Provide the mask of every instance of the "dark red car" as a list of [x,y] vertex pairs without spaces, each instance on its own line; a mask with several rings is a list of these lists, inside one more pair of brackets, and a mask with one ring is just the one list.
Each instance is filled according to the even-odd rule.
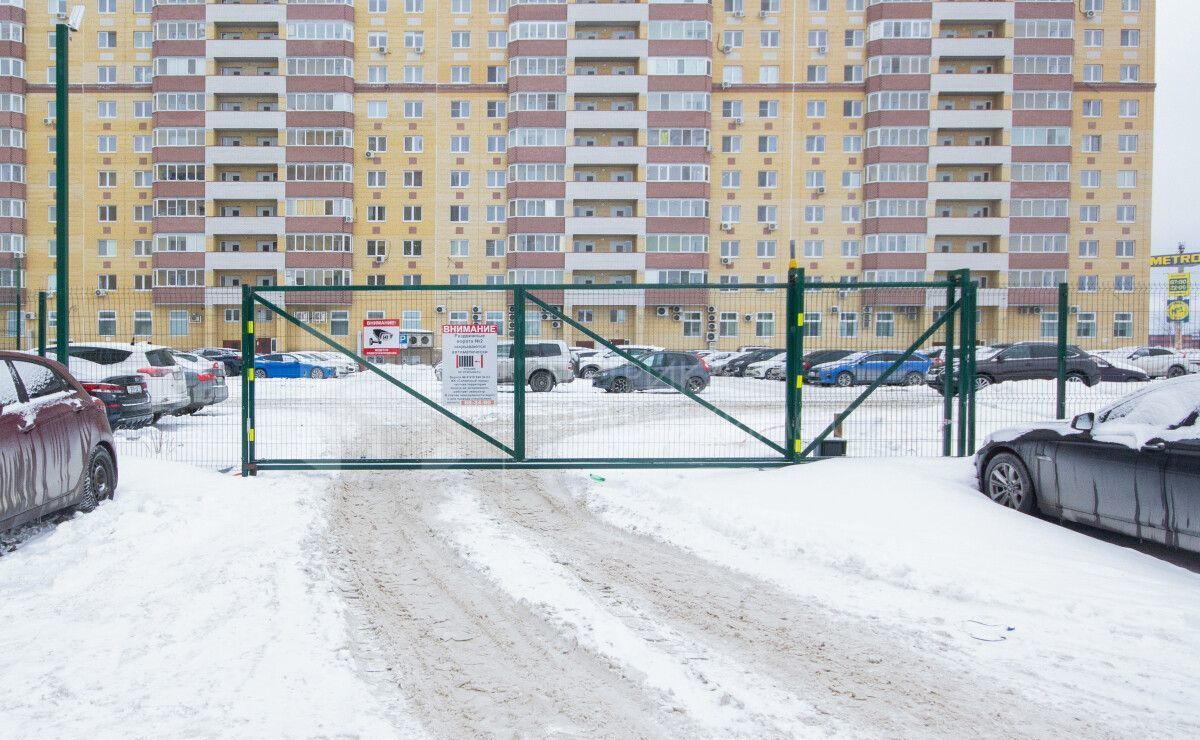
[[62,509],[73,507],[88,512],[101,500],[112,496],[116,488],[117,472],[114,442],[103,402],[94,398],[59,362],[19,352],[0,351],[0,533]]

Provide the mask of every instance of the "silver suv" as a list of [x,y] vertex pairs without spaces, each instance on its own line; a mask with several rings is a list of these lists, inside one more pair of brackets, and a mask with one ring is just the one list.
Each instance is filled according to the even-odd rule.
[[[558,384],[572,382],[575,378],[575,364],[566,342],[555,340],[533,340],[525,343],[525,367],[526,383],[533,392],[549,392]],[[497,347],[497,382],[504,384],[512,384],[514,373],[513,342],[498,342]],[[442,366],[440,362],[434,369],[436,378],[440,381],[442,377]]]

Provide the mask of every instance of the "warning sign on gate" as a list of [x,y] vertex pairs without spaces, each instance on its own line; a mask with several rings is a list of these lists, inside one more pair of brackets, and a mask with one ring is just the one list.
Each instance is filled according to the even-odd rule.
[[472,405],[491,405],[496,403],[497,391],[497,326],[493,324],[450,324],[442,326],[442,360],[443,402],[449,404]]
[[407,334],[400,334],[400,319],[368,319],[363,321],[362,340],[362,355],[367,356],[398,356],[402,347],[407,347]]

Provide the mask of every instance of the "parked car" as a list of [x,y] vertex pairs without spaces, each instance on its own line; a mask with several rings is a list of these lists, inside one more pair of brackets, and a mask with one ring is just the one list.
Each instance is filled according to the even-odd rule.
[[1093,356],[1100,370],[1101,382],[1145,382],[1151,380],[1150,375],[1136,365],[1111,357]]
[[729,352],[718,352],[708,356],[705,359],[709,366],[711,374],[716,375],[723,374],[723,368],[729,362],[746,353],[737,351]]
[[222,362],[210,360],[199,355],[173,351],[172,354],[177,364],[184,368],[190,400],[189,405],[175,412],[175,415],[191,415],[206,406],[222,402],[228,398],[229,392],[226,383],[225,366]]
[[805,354],[801,361],[802,371],[806,374],[815,365],[841,360],[853,353],[851,350],[837,349],[826,349],[824,350],[815,350]]
[[0,524],[0,531],[5,531],[63,509],[74,507],[82,511],[90,511],[102,500],[113,496],[117,483],[117,467],[114,442],[103,402],[91,396],[66,368],[53,360],[18,352],[2,351],[0,355]]
[[1172,349],[1161,347],[1127,347],[1125,348],[1095,353],[1107,358],[1111,358],[1127,362],[1137,366],[1153,377],[1175,377],[1196,372],[1188,358],[1183,354]]
[[350,371],[345,363],[337,361],[333,358],[325,356],[321,353],[313,351],[295,351],[290,354],[295,355],[314,364],[324,366],[328,365],[334,369],[334,373],[336,377],[345,377]]
[[996,502],[1024,513],[1039,511],[1051,517],[1086,524],[1200,552],[1200,376],[1189,374],[1148,386],[1094,413],[1079,414],[1070,423],[1055,422],[1024,429],[1003,430],[989,436],[974,459],[981,490]]
[[241,374],[243,364],[240,350],[228,348],[202,348],[193,350],[191,354],[199,355],[207,359],[222,362],[225,366],[225,373],[227,377],[235,377]]
[[[93,375],[103,379],[91,381],[82,379],[78,370],[71,372],[88,393],[103,403],[110,428],[115,429],[137,429],[153,423],[152,403],[145,376],[138,374],[109,376],[98,366],[99,370]],[[72,366],[76,368],[87,361],[73,360]]]
[[[659,351],[638,358],[641,362],[675,384],[693,393],[700,393],[708,386],[710,379],[709,371],[703,360],[691,352]],[[630,363],[626,363],[620,366],[597,373],[592,379],[593,386],[614,393],[620,393],[668,388],[672,387],[642,368]]]
[[729,376],[743,376],[748,366],[754,363],[772,359],[786,350],[775,348],[764,348],[750,351],[724,364],[721,374]]
[[362,369],[359,363],[353,359],[339,352],[331,350],[315,350],[308,353],[333,365],[338,368],[344,368],[345,374],[349,374],[358,372]]
[[[881,377],[886,370],[904,355],[902,351],[886,350],[853,353],[835,361],[816,364],[808,371],[807,382],[817,385],[847,387],[855,385],[872,383]],[[918,385],[922,383],[931,365],[930,359],[920,353],[914,353],[889,375],[886,383],[892,385]]]
[[[977,351],[975,365],[975,389],[981,389],[1000,382],[1020,380],[1052,380],[1058,377],[1058,344],[1051,342],[1022,342],[1009,345],[989,355]],[[1066,355],[1066,379],[1072,382],[1082,382],[1090,387],[1100,382],[1101,373],[1095,358],[1073,345],[1068,345]],[[942,373],[937,373],[929,378],[929,385],[939,392],[943,391]]]
[[753,363],[746,368],[744,375],[746,377],[766,379],[782,379],[786,371],[786,351],[774,357],[766,360]]
[[[579,378],[589,379],[602,370],[611,369],[626,363],[625,358],[615,351],[609,349],[586,359],[577,369]],[[643,345],[620,345],[621,351],[636,357],[640,357],[655,351],[663,351],[662,347]]]
[[[103,382],[105,378],[92,375],[92,367],[75,362],[79,359],[101,366],[105,377],[136,375],[144,376],[150,395],[153,421],[157,422],[162,416],[172,414],[190,405],[191,399],[184,370],[175,361],[170,348],[146,343],[120,343],[96,342],[84,344],[71,344],[68,349],[69,361],[73,372],[79,372],[78,377],[94,382]],[[56,347],[47,347],[47,355],[56,354]]]
[[[538,340],[525,343],[525,369],[526,383],[532,392],[549,392],[557,385],[571,382],[575,379],[576,369],[568,346],[562,340]],[[497,382],[503,384],[513,384],[514,372],[513,342],[498,342],[497,347]],[[442,378],[442,366],[439,362],[434,368],[435,376],[440,382]]]
[[332,365],[316,363],[291,353],[272,353],[255,358],[254,365],[254,374],[256,379],[271,378],[309,378],[316,379],[333,378],[336,374],[336,370]]

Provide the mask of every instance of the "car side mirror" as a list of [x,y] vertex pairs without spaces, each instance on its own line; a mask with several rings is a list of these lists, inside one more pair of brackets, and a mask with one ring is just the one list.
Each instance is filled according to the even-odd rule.
[[1091,431],[1095,425],[1095,416],[1093,412],[1089,412],[1075,416],[1071,423],[1071,428],[1078,431]]

